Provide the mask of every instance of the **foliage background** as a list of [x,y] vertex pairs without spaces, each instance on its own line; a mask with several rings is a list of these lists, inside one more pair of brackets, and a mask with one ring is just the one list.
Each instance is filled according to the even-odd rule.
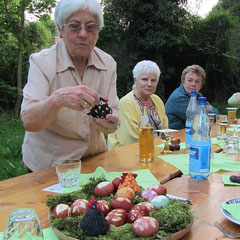
[[[206,70],[207,74],[206,84],[202,90],[210,102],[224,102],[235,92],[239,90],[240,60],[240,2],[236,0],[220,0],[218,4],[209,15],[204,19],[190,14],[186,9],[187,0],[101,0],[104,12],[105,26],[96,45],[114,57],[118,65],[118,95],[122,98],[131,88],[133,83],[132,76],[132,70],[136,63],[144,59],[154,60],[159,66],[162,72],[157,91],[157,93],[165,102],[171,93],[179,85],[182,69],[191,64],[199,64]],[[49,47],[53,44],[52,37],[57,34],[57,30],[49,15],[56,4],[55,0],[21,0],[17,1],[9,0],[3,0],[0,4],[0,57],[0,109],[5,112],[12,111],[26,81],[28,69],[28,60],[31,53]],[[24,20],[23,30],[22,59],[22,68],[19,64],[20,40],[21,20]],[[34,22],[28,22],[22,12],[27,13],[33,13],[38,20]],[[18,70],[21,70],[22,84],[18,82]],[[18,115],[19,108],[16,112]]]

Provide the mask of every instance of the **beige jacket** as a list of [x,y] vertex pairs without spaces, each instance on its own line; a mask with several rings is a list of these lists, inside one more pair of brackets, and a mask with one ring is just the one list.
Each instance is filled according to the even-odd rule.
[[[74,86],[83,84],[95,90],[103,97],[109,99],[108,105],[113,109],[113,113],[118,115],[118,99],[116,91],[116,63],[110,55],[95,47],[89,57],[87,65],[84,74],[83,79],[81,79],[69,56],[63,39],[60,39],[57,44],[48,49],[43,50],[30,56],[30,66],[27,83],[23,90],[23,100],[21,108],[21,113],[29,106],[34,99],[44,99],[51,95],[56,90],[63,87]],[[26,132],[22,149],[24,163],[32,170],[34,171],[55,165],[55,163],[64,159],[79,158],[97,154],[107,150],[105,140],[102,133],[90,127],[90,116],[87,115],[88,110],[78,111],[65,108],[61,108],[56,118],[48,128],[39,132]]]

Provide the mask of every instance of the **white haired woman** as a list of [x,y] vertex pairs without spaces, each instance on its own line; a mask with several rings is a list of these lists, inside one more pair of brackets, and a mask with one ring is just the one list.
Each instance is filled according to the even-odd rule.
[[[97,154],[107,150],[103,133],[106,134],[114,132],[119,124],[118,111],[118,98],[116,92],[116,63],[112,57],[95,46],[97,41],[99,32],[103,25],[103,15],[101,6],[97,0],[61,0],[56,7],[55,12],[54,20],[60,32],[60,40],[50,48],[41,51],[30,56],[30,67],[28,77],[28,81],[23,91],[23,100],[21,108],[21,118],[26,131],[24,141],[22,148],[23,156],[23,160],[28,169],[34,171],[52,166],[54,166],[56,162],[67,159],[84,157]],[[109,114],[103,119],[92,118],[88,115],[89,109],[98,103],[100,96],[109,100],[108,103],[113,110],[113,114]]]
[[165,109],[164,105],[162,101],[155,93],[160,75],[160,69],[156,63],[148,60],[145,60],[137,63],[133,70],[133,74],[134,84],[133,90],[119,100],[120,116],[121,126],[117,131],[113,133],[108,135],[108,150],[134,143],[139,141],[139,124],[143,109],[142,101],[146,101],[150,103],[150,112],[152,120],[154,124],[154,129],[163,129],[168,128],[168,119],[165,113]]

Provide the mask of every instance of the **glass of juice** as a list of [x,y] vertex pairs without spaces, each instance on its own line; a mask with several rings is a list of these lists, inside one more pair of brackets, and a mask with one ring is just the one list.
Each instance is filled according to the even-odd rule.
[[233,108],[229,107],[225,109],[229,110],[228,111],[228,120],[230,124],[234,124],[235,122],[236,116],[236,112],[238,108]]

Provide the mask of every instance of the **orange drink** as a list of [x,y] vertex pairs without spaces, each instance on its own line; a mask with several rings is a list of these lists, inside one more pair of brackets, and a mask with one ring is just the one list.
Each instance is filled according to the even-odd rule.
[[139,143],[140,157],[140,161],[145,163],[152,162],[154,159],[154,139],[153,128],[140,128],[139,131]]
[[236,118],[236,110],[239,108],[226,108],[228,111],[228,120],[230,124],[233,124]]

